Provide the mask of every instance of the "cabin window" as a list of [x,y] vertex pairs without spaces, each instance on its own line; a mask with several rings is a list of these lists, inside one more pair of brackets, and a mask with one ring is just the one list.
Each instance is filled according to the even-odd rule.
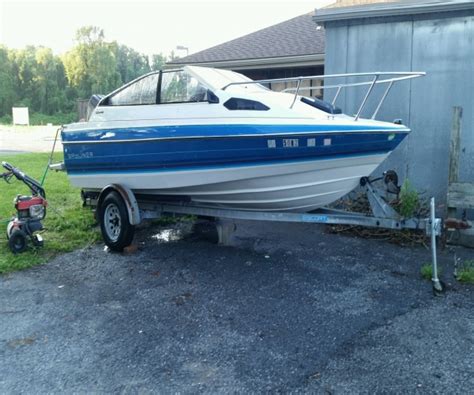
[[240,110],[261,111],[265,111],[269,110],[269,107],[257,101],[247,99],[239,98],[231,98],[224,103],[225,107],[230,110]]
[[311,98],[303,97],[302,96],[301,101],[302,102],[313,107],[330,114],[341,114],[342,110],[341,109],[326,101],[316,98]]
[[172,103],[195,102],[204,102],[208,101],[208,94],[207,89],[203,86],[193,77],[182,71],[175,71],[169,72],[163,71],[162,76],[160,98],[160,103]]
[[157,73],[145,77],[128,86],[109,98],[106,104],[113,106],[142,105],[156,104],[156,99],[159,74]]

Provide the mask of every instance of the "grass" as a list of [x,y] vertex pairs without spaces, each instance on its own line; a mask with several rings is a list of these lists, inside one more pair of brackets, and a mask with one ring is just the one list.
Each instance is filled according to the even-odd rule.
[[[68,252],[98,241],[100,237],[91,210],[82,207],[82,202],[80,196],[80,190],[71,186],[65,173],[61,172],[56,173],[49,171],[44,185],[49,206],[44,224],[46,229],[42,234],[44,241],[44,247],[34,249],[30,243],[27,251],[21,254],[15,255],[11,253],[7,245],[6,228],[6,223],[15,212],[12,201],[17,194],[30,194],[29,189],[22,183],[13,177],[11,185],[0,179],[0,273],[5,273],[26,268],[43,263],[60,253]],[[35,179],[41,180],[48,160],[48,154],[37,153],[39,154],[26,154],[0,157],[0,161],[6,161],[19,168]],[[54,161],[62,161],[62,153],[54,156]]]
[[467,260],[469,261],[464,261],[461,265],[461,267],[457,270],[456,277],[458,281],[470,284],[474,284],[474,260]]

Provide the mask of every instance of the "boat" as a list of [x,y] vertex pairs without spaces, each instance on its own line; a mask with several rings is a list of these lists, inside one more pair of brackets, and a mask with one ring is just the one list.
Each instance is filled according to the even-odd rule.
[[[308,212],[336,201],[356,187],[360,179],[371,174],[409,134],[410,129],[399,123],[376,121],[375,117],[394,82],[419,77],[424,73],[367,73],[301,77],[255,81],[233,71],[193,66],[177,70],[164,70],[146,74],[105,96],[95,96],[91,99],[88,120],[64,126],[61,135],[64,152],[64,165],[71,183],[87,192],[97,192],[110,184],[124,185],[136,195],[150,197],[160,201],[179,200],[202,206],[230,208],[243,210]],[[351,87],[368,88],[356,116],[346,115],[336,105],[341,88]],[[331,102],[304,93],[309,90],[307,82],[316,78],[323,81],[322,89],[333,88],[337,92]],[[366,120],[361,115],[371,93],[380,84],[387,87],[372,117]],[[283,82],[297,86],[278,92],[270,89],[269,85]],[[332,84],[328,81],[352,81],[357,76],[371,81]]]

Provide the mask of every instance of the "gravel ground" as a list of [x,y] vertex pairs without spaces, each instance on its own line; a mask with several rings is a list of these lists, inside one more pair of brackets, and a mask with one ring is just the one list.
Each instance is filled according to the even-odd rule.
[[[474,288],[454,283],[449,275],[452,253],[443,252],[440,259],[450,286],[444,297],[433,297],[430,283],[420,278],[419,267],[429,259],[429,252],[422,248],[404,248],[384,242],[323,233],[323,228],[312,225],[239,222],[232,246],[217,246],[194,234],[182,239],[177,231],[167,228],[143,228],[138,235],[139,251],[130,255],[106,253],[100,245],[61,256],[46,265],[0,278],[0,393],[118,392],[125,393],[265,392],[358,393],[474,393]],[[472,251],[458,248],[456,254],[467,259]]]

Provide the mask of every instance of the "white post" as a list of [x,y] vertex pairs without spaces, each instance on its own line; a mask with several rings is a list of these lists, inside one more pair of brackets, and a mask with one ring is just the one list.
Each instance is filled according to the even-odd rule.
[[436,238],[437,234],[437,227],[435,215],[435,200],[433,196],[430,201],[430,216],[431,238],[432,265],[432,283],[434,292],[442,292],[443,288],[441,283],[438,277],[437,256],[437,248],[436,244],[437,240]]

